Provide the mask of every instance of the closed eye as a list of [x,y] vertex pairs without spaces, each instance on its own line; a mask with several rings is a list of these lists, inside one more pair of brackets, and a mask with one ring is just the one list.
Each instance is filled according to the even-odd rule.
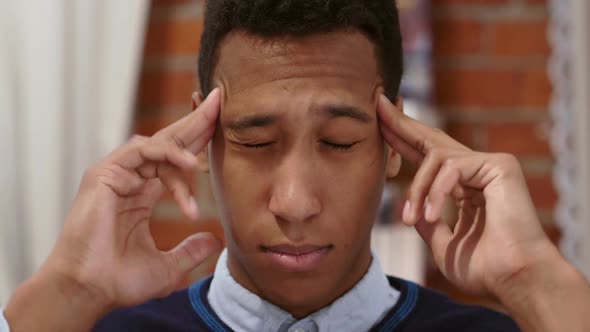
[[321,141],[323,144],[330,148],[334,150],[341,151],[348,151],[352,149],[358,142],[357,142],[350,144],[338,144],[327,141]]
[[267,142],[267,143],[249,144],[239,144],[247,148],[258,149],[264,148],[269,146],[275,143],[273,142]]

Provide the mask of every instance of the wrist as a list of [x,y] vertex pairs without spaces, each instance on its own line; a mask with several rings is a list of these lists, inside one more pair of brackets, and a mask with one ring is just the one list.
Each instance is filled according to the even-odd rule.
[[38,273],[18,287],[12,296],[4,312],[6,318],[13,332],[26,331],[83,331],[91,329],[95,323],[113,308],[112,304],[103,297],[73,278],[57,273],[51,272],[46,269]]
[[109,311],[115,308],[114,302],[109,298],[103,292],[75,274],[72,275],[57,271],[45,271],[42,269],[38,275],[32,278],[32,282],[38,284],[37,287],[51,287],[62,298],[69,301],[71,306],[81,306],[93,312],[102,312]]
[[571,267],[563,258],[555,246],[548,244],[546,247],[536,251],[532,254],[522,255],[526,258],[517,262],[514,272],[497,281],[496,285],[493,289],[493,293],[503,302],[511,302],[516,301],[525,294],[547,288],[551,284],[559,279],[571,277]]
[[[555,247],[551,245],[547,250],[540,251],[538,256],[534,257],[514,273],[502,281],[495,290],[495,294],[524,331],[582,331],[579,325],[583,317],[590,317],[586,309],[590,293],[586,280],[575,268],[566,261]],[[564,328],[564,322],[570,322],[568,328]]]
[[77,300],[84,301],[91,299],[95,307],[113,310],[116,304],[113,298],[106,289],[101,288],[99,283],[106,279],[100,276],[102,272],[99,268],[87,269],[97,264],[87,264],[80,260],[79,256],[67,254],[76,246],[72,246],[69,250],[60,247],[55,250],[35,276],[33,280],[40,283],[51,283],[60,293]]

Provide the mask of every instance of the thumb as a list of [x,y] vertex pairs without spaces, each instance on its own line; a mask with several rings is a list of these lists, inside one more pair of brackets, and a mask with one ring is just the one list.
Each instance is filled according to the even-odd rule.
[[179,280],[202,263],[209,257],[221,249],[221,243],[212,233],[198,233],[190,236],[173,249],[165,253],[170,273],[173,279]]

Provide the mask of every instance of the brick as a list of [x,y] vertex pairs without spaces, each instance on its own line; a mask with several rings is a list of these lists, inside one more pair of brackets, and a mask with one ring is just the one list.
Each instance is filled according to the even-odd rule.
[[548,56],[551,51],[547,36],[547,20],[540,20],[531,22],[521,21],[499,22],[495,23],[490,26],[491,34],[491,50],[493,55],[502,57],[519,56],[537,56],[539,55]]
[[435,92],[438,103],[442,106],[465,106],[488,107],[516,107],[520,106],[543,107],[548,106],[552,88],[545,68],[537,69],[520,68],[512,70],[496,70],[486,69],[476,70],[468,69],[436,70],[435,75]]
[[156,107],[180,105],[190,107],[191,100],[191,96],[195,88],[196,73],[188,71],[157,71],[153,72],[144,72],[141,78],[138,93],[138,105],[141,107]]
[[156,117],[150,117],[146,119],[136,119],[133,131],[136,134],[144,136],[151,136],[161,129],[169,125],[175,121],[171,118],[167,118],[163,116],[158,116]]
[[196,233],[203,232],[209,232],[214,234],[219,240],[223,241],[224,239],[222,227],[218,220],[212,220],[202,220],[195,222],[190,222],[174,220],[158,220],[150,222],[150,230],[154,238],[157,247],[161,250],[169,250],[173,248],[181,242],[187,237]]
[[199,50],[201,36],[203,28],[202,19],[194,19],[186,20],[171,20],[151,22],[148,26],[144,53],[148,56],[193,55],[197,55]]
[[452,122],[447,125],[445,132],[447,132],[451,137],[470,148],[477,150],[481,150],[485,148],[483,144],[482,133],[484,130],[484,126],[480,124],[471,123],[463,122]]
[[558,195],[555,189],[551,175],[545,176],[527,176],[526,181],[532,198],[535,205],[538,209],[554,209],[557,203]]
[[521,157],[526,156],[551,156],[550,147],[547,138],[547,134],[542,124],[534,123],[508,123],[506,124],[489,124],[487,130],[487,137],[488,151],[493,152],[503,152],[515,154]]
[[561,242],[562,234],[561,230],[556,224],[552,223],[554,224],[547,224],[543,225],[545,232],[554,245],[559,246],[560,240]]
[[481,52],[482,38],[482,25],[479,21],[442,18],[433,21],[433,45],[435,54],[439,56],[451,56],[475,54]]
[[474,125],[457,123],[454,123],[447,126],[446,132],[453,138],[461,143],[470,147],[473,147],[474,143]]
[[133,129],[133,131],[136,134],[146,136],[151,136],[161,129],[166,127],[174,122],[178,120],[185,115],[190,114],[190,109],[187,105],[186,112],[173,111],[165,109],[161,109],[157,114],[141,116],[143,115],[137,113]]

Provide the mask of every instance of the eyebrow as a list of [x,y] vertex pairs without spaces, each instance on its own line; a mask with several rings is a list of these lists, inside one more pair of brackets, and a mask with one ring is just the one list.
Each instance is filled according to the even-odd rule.
[[[364,123],[369,123],[374,118],[357,108],[352,106],[342,105],[326,105],[319,107],[316,111],[316,113],[325,117],[334,118],[346,117]],[[229,129],[237,131],[255,128],[268,127],[279,121],[279,114],[264,114],[262,115],[255,115],[245,116],[232,121],[227,126]]]
[[241,118],[237,119],[233,121],[228,124],[228,128],[236,131],[259,127],[266,127],[276,123],[278,119],[278,115],[253,115],[251,116],[245,116]]
[[369,123],[373,118],[369,115],[358,108],[353,106],[341,105],[325,105],[327,106],[322,106],[318,109],[319,113],[325,116],[332,118],[346,117],[365,123]]

